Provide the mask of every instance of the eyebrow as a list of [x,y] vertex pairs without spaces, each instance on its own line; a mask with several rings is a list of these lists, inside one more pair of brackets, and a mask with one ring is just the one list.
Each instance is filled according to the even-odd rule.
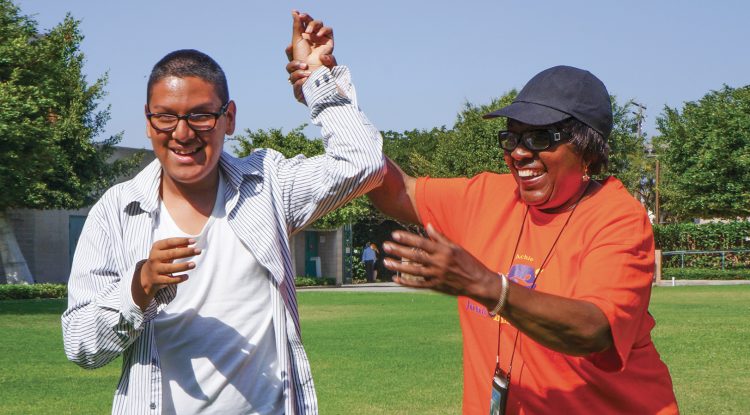
[[[219,104],[218,108],[214,109],[214,102],[208,102],[196,105],[190,108],[185,114],[206,113],[213,113],[218,112],[223,104]],[[166,106],[154,105],[155,106],[148,105],[149,110],[153,113],[157,113],[178,114],[174,111],[172,111],[170,107]]]

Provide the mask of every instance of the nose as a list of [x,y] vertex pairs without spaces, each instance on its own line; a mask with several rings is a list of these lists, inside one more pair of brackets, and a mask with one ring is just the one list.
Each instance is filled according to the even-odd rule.
[[195,137],[195,133],[193,129],[188,125],[187,119],[179,119],[175,128],[172,132],[172,138],[179,141],[186,141],[191,139]]
[[533,158],[534,152],[528,149],[520,142],[516,147],[510,154],[511,158],[515,160],[522,160],[528,158]]

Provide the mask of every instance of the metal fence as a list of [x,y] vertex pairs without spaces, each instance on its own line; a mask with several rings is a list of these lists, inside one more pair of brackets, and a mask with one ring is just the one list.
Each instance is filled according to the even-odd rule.
[[[681,250],[677,251],[662,251],[663,262],[662,266],[666,267],[670,266],[675,267],[678,261],[680,268],[686,268],[686,262],[688,266],[702,266],[711,265],[717,261],[720,260],[722,270],[726,269],[728,266],[734,268],[746,268],[750,267],[750,250]],[[696,256],[694,255],[709,256],[709,258],[703,258],[698,261],[690,256]],[[667,258],[672,257],[672,259]]]

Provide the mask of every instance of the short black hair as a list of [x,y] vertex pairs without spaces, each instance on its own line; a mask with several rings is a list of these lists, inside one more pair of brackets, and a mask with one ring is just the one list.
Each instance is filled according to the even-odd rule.
[[608,157],[610,148],[606,140],[602,134],[586,124],[574,118],[569,118],[555,125],[560,129],[570,133],[573,137],[569,140],[574,146],[577,152],[582,155],[583,159],[588,166],[587,174],[598,174],[607,170],[609,161]]
[[153,85],[164,78],[172,76],[180,78],[191,77],[196,77],[212,84],[222,104],[226,104],[229,100],[229,92],[225,73],[216,61],[204,53],[193,49],[183,49],[174,51],[166,55],[154,65],[149,78],[147,86],[147,103],[151,102],[150,101]]

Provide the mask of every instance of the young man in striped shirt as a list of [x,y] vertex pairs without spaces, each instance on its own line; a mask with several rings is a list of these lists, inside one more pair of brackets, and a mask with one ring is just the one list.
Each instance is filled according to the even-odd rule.
[[240,160],[223,151],[224,136],[233,133],[237,106],[230,98],[224,73],[214,60],[199,51],[183,50],[170,53],[154,66],[148,84],[145,111],[147,131],[157,159],[131,180],[110,188],[91,210],[79,240],[69,282],[69,305],[62,317],[65,350],[69,359],[86,368],[99,368],[123,354],[123,372],[115,394],[113,414],[188,413],[275,414],[317,414],[317,403],[309,365],[301,340],[288,237],[326,213],[379,184],[383,174],[382,138],[359,109],[347,68],[332,63],[333,30],[307,15],[293,12],[293,56],[305,64],[310,74],[302,89],[314,124],[321,126],[326,153],[309,159],[299,156],[288,160],[273,150],[261,149]]

